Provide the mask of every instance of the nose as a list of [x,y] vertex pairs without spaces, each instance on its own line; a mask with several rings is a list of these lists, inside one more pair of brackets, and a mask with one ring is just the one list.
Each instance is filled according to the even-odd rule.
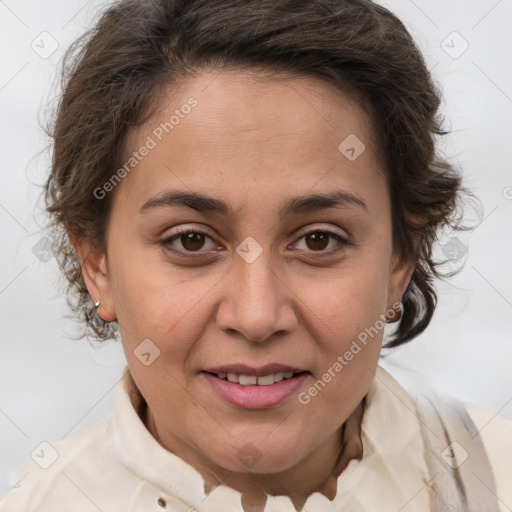
[[249,263],[237,255],[232,270],[226,276],[223,283],[224,287],[221,303],[217,311],[217,326],[224,331],[232,335],[237,334],[245,339],[260,343],[269,340],[274,340],[276,336],[292,332],[296,328],[297,318],[293,305],[294,293],[277,270],[268,256],[264,251],[256,260]]

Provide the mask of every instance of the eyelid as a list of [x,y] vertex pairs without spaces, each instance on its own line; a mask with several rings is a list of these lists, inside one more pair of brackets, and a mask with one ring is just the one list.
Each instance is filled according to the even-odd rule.
[[[212,254],[209,250],[193,251],[184,251],[172,248],[171,243],[177,239],[182,235],[192,233],[203,234],[210,238],[216,244],[214,237],[209,234],[207,229],[194,227],[187,227],[181,228],[177,231],[159,241],[159,244],[169,251],[180,256],[187,258],[196,258],[203,257],[206,255],[211,256]],[[219,248],[217,243],[217,245],[217,251]]]
[[[294,244],[301,240],[304,236],[319,232],[328,234],[332,238],[338,239],[338,247],[327,251],[305,251],[313,258],[318,257],[318,258],[339,252],[345,247],[351,244],[347,235],[339,233],[333,229],[330,225],[319,225],[312,227],[306,227],[295,233],[296,240],[292,243]],[[185,258],[198,258],[206,256],[211,256],[212,252],[208,250],[192,251],[182,251],[169,247],[170,244],[183,234],[196,233],[205,235],[215,242],[214,237],[210,235],[206,228],[188,227],[186,226],[181,228],[177,231],[161,240],[160,244],[169,251]],[[217,243],[217,250],[219,249]]]
[[337,246],[328,250],[314,251],[312,250],[296,249],[303,254],[306,254],[308,259],[321,259],[340,254],[350,246],[352,245],[348,238],[331,229],[323,228],[313,228],[298,235],[297,240],[294,244],[299,243],[306,235],[317,233],[325,233],[331,238],[335,238],[338,242]]
[[215,240],[216,236],[212,234],[208,228],[202,226],[200,227],[194,226],[190,227],[185,225],[178,228],[172,234],[164,236],[161,242],[167,242],[172,239],[174,239],[184,234],[192,233],[203,234],[209,237],[210,239]]
[[309,226],[300,230],[296,234],[296,236],[301,237],[308,234],[318,232],[324,232],[335,235],[347,241],[348,242],[349,235],[345,231],[344,233],[340,233],[334,230],[332,226],[328,224],[320,224],[320,225],[312,227]]

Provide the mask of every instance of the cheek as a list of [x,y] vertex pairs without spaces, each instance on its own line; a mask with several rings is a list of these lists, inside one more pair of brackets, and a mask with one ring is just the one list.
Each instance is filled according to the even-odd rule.
[[349,414],[365,395],[374,376],[380,353],[385,322],[382,315],[385,310],[385,288],[377,285],[375,274],[368,271],[362,274],[350,273],[336,284],[329,288],[330,297],[325,295],[319,296],[315,304],[311,304],[311,311],[315,310],[316,314],[310,316],[316,328],[315,344],[319,362],[309,387],[305,389],[297,399],[325,423],[334,427]]
[[332,406],[338,409],[342,403],[345,414],[360,401],[366,392],[374,375],[381,349],[385,320],[384,314],[386,309],[388,270],[387,262],[369,251],[337,271],[336,278],[323,281],[323,287],[309,286],[310,280],[303,280],[302,292],[308,307],[311,324],[316,326],[315,340],[317,348],[321,355],[321,363],[316,369],[315,377],[317,384],[307,390],[303,398],[304,402],[310,400],[315,403],[319,411],[330,411]]
[[217,274],[193,274],[189,271],[176,269],[161,259],[157,261],[146,260],[135,250],[120,254],[113,249],[111,259],[111,286],[113,299],[123,342],[130,353],[145,339],[149,339],[158,346],[163,356],[169,359],[168,363],[176,366],[178,361],[183,362],[190,347],[200,336],[207,318],[205,297],[215,286],[219,279]]
[[317,323],[322,323],[325,327],[326,332],[336,336],[339,341],[355,336],[364,329],[373,325],[386,308],[387,296],[387,290],[389,275],[386,264],[379,259],[372,259],[365,256],[352,261],[327,278],[321,280],[303,279],[300,284],[301,296],[309,308],[311,318],[318,317]]

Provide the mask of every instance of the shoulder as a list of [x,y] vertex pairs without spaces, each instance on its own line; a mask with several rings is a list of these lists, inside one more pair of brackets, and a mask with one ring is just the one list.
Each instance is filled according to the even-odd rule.
[[[92,510],[97,511],[100,504],[95,500],[102,500],[98,482],[104,482],[120,469],[110,447],[111,415],[65,439],[51,443],[43,442],[32,452],[31,457],[11,477],[11,488],[0,502],[0,511],[5,512],[31,511],[46,512],[62,512],[69,510],[69,503],[74,503],[74,509],[86,511]],[[102,478],[97,477],[101,474]]]
[[[470,503],[481,503],[484,511],[490,502],[496,503],[493,509],[508,510],[512,503],[512,488],[509,484],[512,480],[512,421],[480,405],[462,401],[431,386],[426,378],[408,370],[390,365],[383,366],[412,399],[425,444],[425,457],[432,475],[442,474],[446,476],[445,481],[462,482],[463,492]],[[443,491],[447,497],[453,492],[448,484]]]
[[[487,408],[477,404],[468,402],[464,402],[464,406],[475,425],[484,446],[495,478],[497,494],[501,504],[505,504],[510,508],[512,504],[512,420],[509,420]],[[508,507],[503,510],[510,510]]]

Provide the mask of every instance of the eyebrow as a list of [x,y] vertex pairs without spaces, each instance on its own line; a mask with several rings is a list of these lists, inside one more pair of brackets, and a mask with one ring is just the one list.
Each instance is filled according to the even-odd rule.
[[[139,213],[145,213],[159,207],[187,207],[200,212],[210,213],[235,218],[241,209],[236,210],[230,205],[222,200],[194,192],[169,191],[159,196],[151,198],[140,208]],[[362,198],[348,191],[338,190],[323,194],[315,194],[291,198],[280,208],[279,213],[280,221],[286,217],[333,208],[355,207],[367,210],[367,205]]]

